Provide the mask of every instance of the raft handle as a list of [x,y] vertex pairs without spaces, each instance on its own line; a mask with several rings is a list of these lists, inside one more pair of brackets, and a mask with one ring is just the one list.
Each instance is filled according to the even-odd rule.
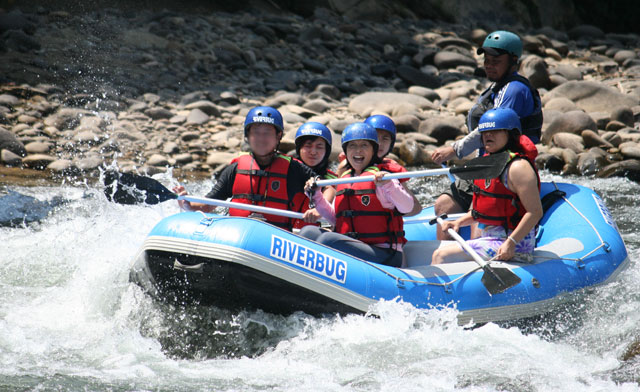
[[205,217],[198,223],[201,225],[209,226],[214,222],[215,218],[216,217]]
[[186,272],[199,273],[203,273],[203,267],[204,263],[201,263],[193,265],[187,265],[183,264],[176,258],[174,261],[173,269],[176,270],[180,270]]

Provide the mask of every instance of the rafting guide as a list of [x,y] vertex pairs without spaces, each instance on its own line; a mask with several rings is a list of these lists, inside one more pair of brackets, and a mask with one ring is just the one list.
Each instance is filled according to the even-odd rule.
[[345,261],[331,257],[325,254],[275,235],[272,235],[270,251],[271,256],[290,263],[298,265],[310,271],[316,272],[336,281],[343,283],[345,282],[347,273],[347,266]]

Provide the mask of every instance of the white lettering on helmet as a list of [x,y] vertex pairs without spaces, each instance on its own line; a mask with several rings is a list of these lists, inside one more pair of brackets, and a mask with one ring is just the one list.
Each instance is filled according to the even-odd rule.
[[495,122],[484,122],[479,124],[478,127],[479,130],[487,128],[495,128]]
[[263,116],[254,116],[253,118],[253,122],[256,123],[264,123],[275,124],[275,119],[271,117]]
[[320,136],[322,135],[322,131],[317,129],[305,129],[301,131],[303,132],[301,133],[305,134],[320,135]]

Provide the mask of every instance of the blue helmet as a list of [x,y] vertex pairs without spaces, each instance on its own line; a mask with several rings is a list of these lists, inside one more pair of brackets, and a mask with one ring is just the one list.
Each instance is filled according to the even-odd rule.
[[374,115],[367,118],[364,122],[370,125],[377,130],[379,129],[387,131],[392,135],[392,141],[388,153],[392,151],[396,140],[396,128],[395,124],[392,119],[387,116],[383,115]]
[[511,131],[515,130],[518,134],[522,133],[520,120],[519,117],[515,111],[509,108],[494,108],[486,111],[479,120],[478,129],[479,132],[494,130],[506,130]]
[[377,153],[378,143],[377,131],[370,125],[363,122],[357,122],[349,125],[343,130],[342,135],[342,140],[341,140],[343,151],[347,152],[346,151],[346,144],[351,141],[358,140],[368,140],[373,142]]
[[272,107],[261,106],[253,108],[249,111],[245,119],[244,126],[244,136],[247,137],[247,132],[249,128],[252,124],[259,123],[269,124],[275,126],[278,132],[282,132],[284,128],[282,115],[278,110]]
[[314,136],[323,138],[328,144],[330,149],[332,142],[332,136],[331,132],[328,127],[320,123],[316,122],[307,122],[302,125],[297,129],[295,137],[296,142],[300,137],[307,136]]
[[306,138],[311,138],[320,137],[326,141],[326,152],[323,161],[327,161],[331,153],[332,145],[332,134],[328,127],[318,122],[306,122],[297,129],[295,137],[295,146],[297,155],[300,156],[300,150]]
[[507,53],[518,58],[522,55],[523,45],[521,40],[518,35],[508,31],[494,31],[487,36],[483,43],[482,47],[477,50],[477,54],[487,53],[494,56]]

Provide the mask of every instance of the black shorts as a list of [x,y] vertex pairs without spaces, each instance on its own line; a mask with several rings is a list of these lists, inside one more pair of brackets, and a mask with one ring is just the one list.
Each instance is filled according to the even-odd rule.
[[450,185],[450,190],[442,193],[448,195],[461,207],[462,211],[468,211],[471,206],[473,194],[473,181],[466,180],[456,179],[456,181]]

